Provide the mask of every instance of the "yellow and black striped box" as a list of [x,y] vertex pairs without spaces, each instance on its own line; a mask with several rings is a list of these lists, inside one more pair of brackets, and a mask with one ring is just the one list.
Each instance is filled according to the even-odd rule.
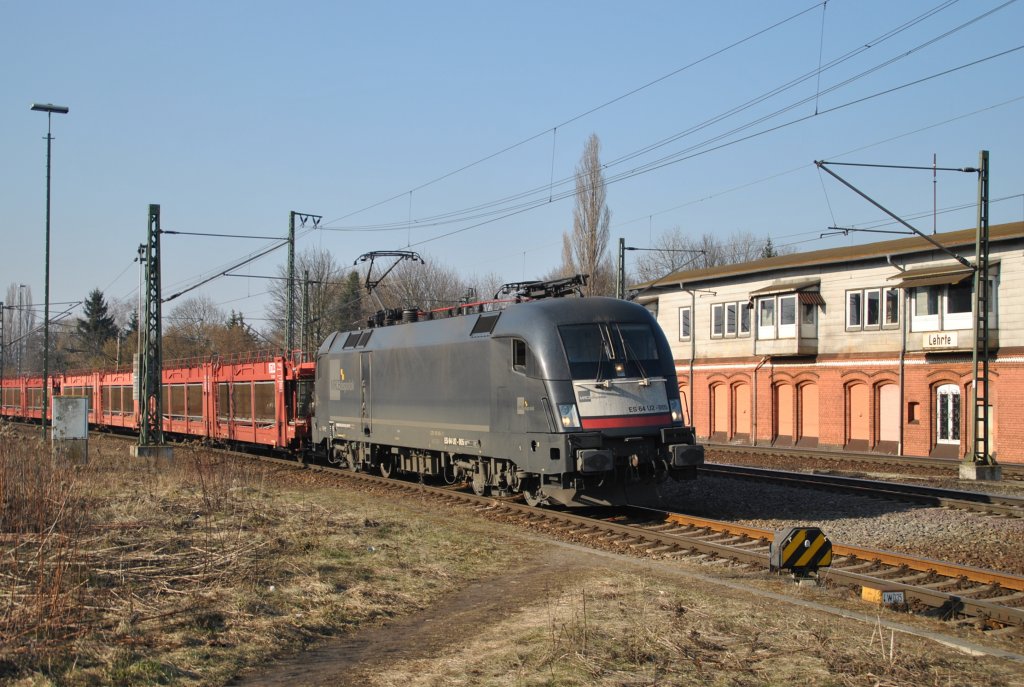
[[830,566],[832,561],[832,546],[830,541],[820,529],[815,527],[794,527],[776,531],[771,547],[770,562],[772,570],[780,570],[787,569],[796,572],[812,572],[821,567]]

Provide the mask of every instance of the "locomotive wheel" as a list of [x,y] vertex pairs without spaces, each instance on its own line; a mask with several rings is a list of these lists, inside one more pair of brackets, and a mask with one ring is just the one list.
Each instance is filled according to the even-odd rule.
[[360,468],[357,459],[357,452],[353,449],[350,448],[347,452],[347,463],[348,469],[352,472],[359,472]]
[[471,482],[472,491],[478,496],[487,496],[490,492],[490,488],[486,483],[486,478],[484,473],[478,465],[478,469],[473,474]]
[[385,478],[390,478],[393,472],[393,463],[391,458],[388,457],[381,460],[378,465],[381,476]]
[[532,507],[537,507],[546,502],[546,497],[544,496],[538,483],[532,481],[532,483],[523,487],[522,492],[526,504]]

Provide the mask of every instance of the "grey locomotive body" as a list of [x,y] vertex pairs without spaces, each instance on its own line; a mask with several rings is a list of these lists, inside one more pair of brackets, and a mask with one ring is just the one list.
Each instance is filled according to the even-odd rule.
[[650,313],[639,305],[609,298],[560,298],[518,303],[496,311],[332,334],[318,350],[313,441],[322,456],[355,469],[375,469],[388,476],[394,471],[440,476],[449,481],[471,480],[475,492],[523,493],[528,502],[571,505],[620,503],[649,494],[664,477],[692,478],[703,459],[703,448],[695,443],[692,427],[684,427],[674,365],[667,341]]

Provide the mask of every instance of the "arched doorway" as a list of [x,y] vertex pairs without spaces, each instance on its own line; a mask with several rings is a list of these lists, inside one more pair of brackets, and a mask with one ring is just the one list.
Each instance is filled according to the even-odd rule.
[[779,384],[775,386],[774,399],[775,416],[774,441],[775,445],[792,445],[794,441],[794,390],[792,384]]
[[878,388],[878,415],[877,419],[878,435],[875,450],[887,453],[897,453],[899,448],[901,416],[900,412],[899,389],[896,384],[884,384]]
[[729,427],[729,400],[728,387],[724,384],[719,383],[711,387],[711,436],[716,441],[726,441],[728,437]]
[[798,387],[798,415],[799,419],[798,426],[798,445],[807,446],[813,447],[818,445],[819,435],[819,405],[818,386],[814,383],[806,383]]
[[961,392],[959,386],[955,384],[945,384],[936,388],[935,403],[935,448],[932,455],[944,457],[958,457],[960,453],[961,435]]
[[733,387],[733,413],[734,423],[732,440],[742,442],[749,442],[751,437],[751,396],[750,385],[746,383],[739,383]]
[[847,390],[847,401],[848,435],[846,447],[851,450],[865,451],[869,449],[870,431],[870,399],[867,384],[857,383],[849,386]]

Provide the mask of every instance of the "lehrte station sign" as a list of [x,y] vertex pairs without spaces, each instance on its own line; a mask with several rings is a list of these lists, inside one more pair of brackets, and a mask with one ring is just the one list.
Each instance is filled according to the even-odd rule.
[[958,332],[953,331],[947,332],[937,332],[925,333],[923,336],[923,349],[953,349],[958,347]]

